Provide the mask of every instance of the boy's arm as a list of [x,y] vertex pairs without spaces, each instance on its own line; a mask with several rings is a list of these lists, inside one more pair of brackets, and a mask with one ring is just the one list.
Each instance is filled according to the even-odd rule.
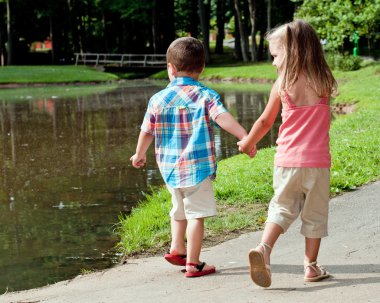
[[139,168],[145,165],[146,161],[146,152],[153,141],[154,140],[154,136],[150,134],[143,131],[140,131],[140,133],[136,149],[136,153],[129,159],[132,161],[132,165],[136,168]]
[[252,127],[247,137],[243,141],[238,142],[239,150],[249,155],[256,145],[267,132],[271,129],[279,111],[281,106],[281,99],[278,93],[278,87],[277,82],[273,85],[270,95],[268,103],[264,111],[260,117],[256,121]]
[[246,130],[240,125],[230,113],[226,112],[220,114],[215,118],[215,122],[223,129],[236,137],[240,140],[242,140],[247,134]]

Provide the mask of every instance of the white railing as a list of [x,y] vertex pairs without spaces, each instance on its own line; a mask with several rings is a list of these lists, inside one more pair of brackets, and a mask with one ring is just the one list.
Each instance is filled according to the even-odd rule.
[[95,66],[102,65],[112,65],[122,67],[166,67],[166,56],[162,54],[115,54],[93,53],[75,53],[76,60],[74,64],[95,65]]

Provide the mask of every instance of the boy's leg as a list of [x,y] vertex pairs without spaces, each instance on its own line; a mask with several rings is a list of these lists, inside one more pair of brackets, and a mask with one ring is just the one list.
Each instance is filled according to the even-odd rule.
[[174,255],[185,255],[186,253],[185,237],[187,225],[187,220],[176,220],[173,218],[171,218],[171,231],[172,239],[171,244],[170,253]]
[[[187,263],[201,264],[200,258],[200,254],[204,235],[204,218],[197,218],[188,220],[187,229]],[[199,271],[195,267],[186,265],[186,272],[194,272]],[[203,269],[206,271],[215,268],[215,266],[206,264]]]

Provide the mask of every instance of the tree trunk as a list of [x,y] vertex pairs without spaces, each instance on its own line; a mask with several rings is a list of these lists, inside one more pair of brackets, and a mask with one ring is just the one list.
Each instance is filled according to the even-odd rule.
[[152,43],[153,53],[156,54],[159,47],[158,35],[157,30],[158,32],[158,18],[157,13],[158,15],[157,8],[157,3],[155,2],[153,3],[152,14]]
[[103,11],[102,14],[102,18],[101,22],[102,25],[103,37],[105,52],[108,53],[109,53],[109,44],[107,30],[107,20],[105,11]]
[[6,1],[7,15],[7,41],[7,65],[12,65],[14,60],[13,55],[13,41],[14,37],[13,36],[13,14],[12,16],[13,10],[13,0],[8,0]]
[[257,62],[257,53],[256,48],[257,50],[256,37],[255,39],[256,33],[255,19],[256,9],[256,1],[254,0],[248,0],[250,16],[251,26],[251,61],[253,62]]
[[160,53],[164,54],[171,43],[175,38],[174,16],[174,0],[166,0],[162,1],[164,2],[161,8],[162,30],[162,48],[160,49]]
[[1,29],[0,30],[0,62],[1,66],[4,66],[4,56],[3,41],[3,37]]
[[200,21],[201,25],[203,39],[203,43],[205,50],[205,58],[206,64],[210,63],[210,58],[209,39],[209,16],[210,8],[209,10],[210,5],[209,0],[207,0],[207,4],[204,4],[203,0],[198,0],[199,12]]
[[[271,0],[266,0],[267,2],[267,31],[268,33],[271,29]],[[269,50],[269,46],[267,49],[267,60],[270,61],[271,59],[271,55]]]
[[52,44],[51,55],[51,64],[53,64],[55,63],[55,59],[54,44],[53,27],[53,19],[50,14],[49,19],[49,36]]
[[191,0],[191,5],[192,9],[191,14],[191,20],[193,20],[193,22],[191,22],[190,33],[191,37],[198,38],[199,34],[199,24],[198,22],[194,22],[194,20],[198,20],[199,16],[198,4],[198,0]]
[[70,29],[72,37],[72,41],[73,49],[74,52],[83,52],[83,51],[80,45],[78,29],[79,26],[77,20],[77,13],[75,7],[75,0],[67,0],[70,20]]
[[153,52],[158,54],[165,53],[168,47],[175,37],[174,20],[174,0],[156,0],[153,5],[152,14],[152,23],[151,27],[152,41]]
[[264,40],[265,42],[264,34],[265,36],[264,30],[260,30],[260,38],[258,50],[257,54],[258,56],[258,60],[260,61],[264,60]]
[[236,59],[238,60],[242,60],[242,51],[240,34],[238,22],[238,18],[235,10],[234,19],[235,31],[234,35],[235,39],[235,43],[234,48],[235,52],[234,54]]
[[[4,66],[5,62],[5,56],[4,35],[3,29],[4,28],[0,27],[0,58],[1,66]],[[5,16],[4,12],[3,11],[2,7],[0,7],[0,16]],[[2,18],[0,18],[1,24],[3,24],[3,22]]]
[[218,54],[223,54],[223,41],[225,37],[224,29],[225,21],[225,9],[224,0],[218,0],[217,3],[217,22],[216,40],[215,53]]
[[244,62],[248,62],[248,56],[247,51],[246,38],[243,23],[241,11],[239,7],[239,0],[234,0],[234,6],[235,8],[238,25],[238,27],[240,35],[241,47],[243,60]]

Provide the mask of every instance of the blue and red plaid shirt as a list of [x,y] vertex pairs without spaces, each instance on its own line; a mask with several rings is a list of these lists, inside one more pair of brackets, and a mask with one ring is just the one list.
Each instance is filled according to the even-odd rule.
[[215,120],[217,116],[227,111],[221,102],[219,94],[189,77],[177,77],[166,88],[156,94],[150,99],[141,130],[155,136],[155,150],[156,160],[163,178],[166,183],[173,188],[181,188],[193,186],[200,183],[209,176],[215,174],[217,168],[213,135],[211,120]]

